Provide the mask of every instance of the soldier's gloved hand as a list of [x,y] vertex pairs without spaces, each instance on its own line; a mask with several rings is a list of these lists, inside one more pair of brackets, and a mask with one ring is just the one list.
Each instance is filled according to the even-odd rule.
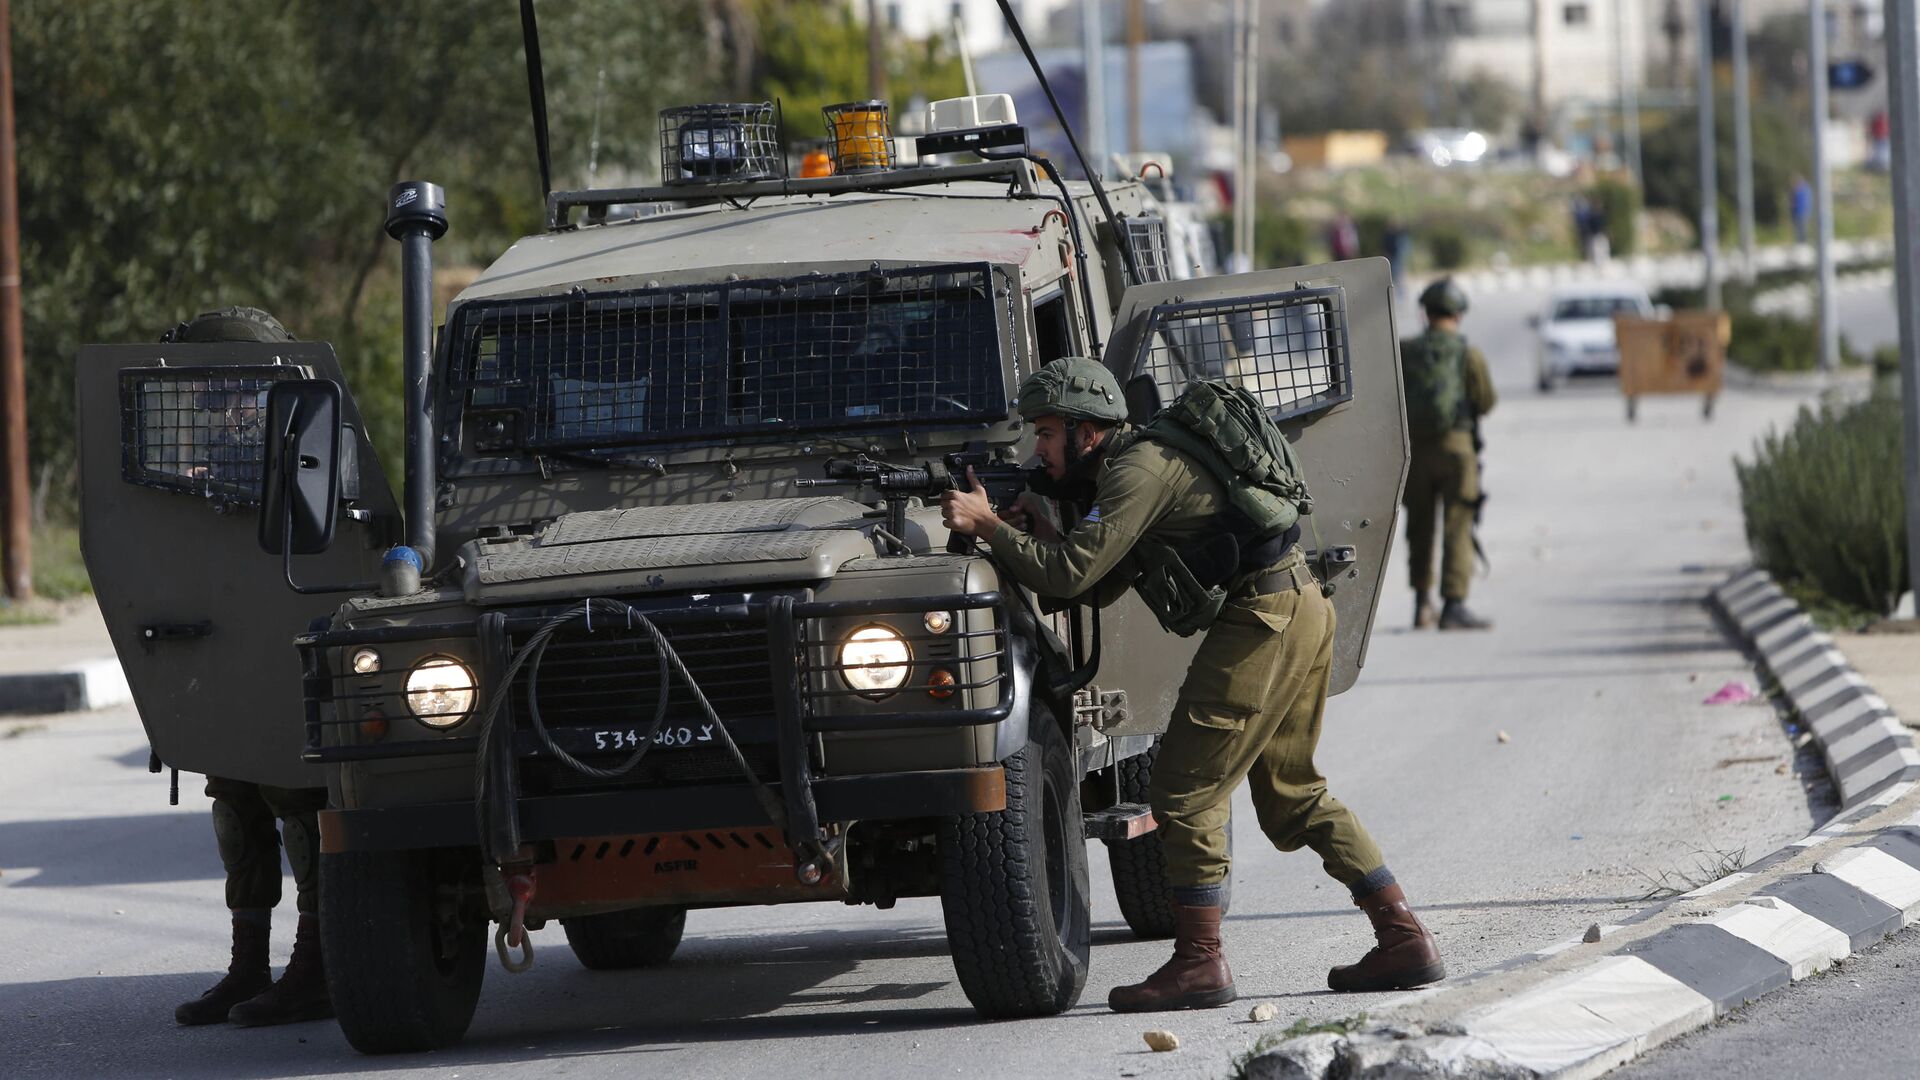
[[970,466],[967,472],[968,487],[964,490],[949,490],[941,496],[943,522],[951,531],[977,538],[988,536],[997,528],[1000,518],[995,514],[985,493],[978,482]]

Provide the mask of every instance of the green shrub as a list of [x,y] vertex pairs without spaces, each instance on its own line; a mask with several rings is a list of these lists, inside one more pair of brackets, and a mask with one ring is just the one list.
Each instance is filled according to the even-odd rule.
[[1275,212],[1266,212],[1256,216],[1254,234],[1254,256],[1257,267],[1287,267],[1304,265],[1312,261],[1309,257],[1310,231],[1308,225],[1297,217]]
[[1393,219],[1389,214],[1377,211],[1357,213],[1354,219],[1359,241],[1359,251],[1364,256],[1387,256],[1386,234],[1391,227]]
[[1818,364],[1818,332],[1812,321],[1785,314],[1762,315],[1746,311],[1736,311],[1731,318],[1732,337],[1728,356],[1743,367],[1755,371],[1812,371]]
[[1906,560],[1901,452],[1902,436],[1899,397],[1883,394],[1851,407],[1824,406],[1817,412],[1804,408],[1788,432],[1770,434],[1756,445],[1753,463],[1735,462],[1749,545],[1757,562],[1790,590],[1825,598],[1829,607],[1885,615],[1911,580]]
[[1452,224],[1436,223],[1427,226],[1424,235],[1432,261],[1436,269],[1445,270],[1457,269],[1466,263],[1468,248],[1468,241],[1465,231]]
[[1631,183],[1615,179],[1600,179],[1589,192],[1589,197],[1605,216],[1607,238],[1611,255],[1616,257],[1630,255],[1635,252],[1640,201],[1637,190]]

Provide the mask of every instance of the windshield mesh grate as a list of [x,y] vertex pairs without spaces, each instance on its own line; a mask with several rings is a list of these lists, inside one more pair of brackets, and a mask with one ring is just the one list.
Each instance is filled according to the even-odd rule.
[[1164,402],[1171,402],[1194,380],[1226,380],[1248,391],[1267,407],[1276,421],[1301,416],[1352,398],[1344,291],[1338,287],[1302,290],[1260,297],[1161,305],[1153,308],[1133,375],[1151,375]]
[[590,447],[794,429],[835,429],[906,422],[986,423],[1005,417],[1001,330],[995,317],[994,270],[984,264],[818,275],[789,280],[733,282],[468,304],[458,313],[452,403],[467,413],[511,413],[522,447]]

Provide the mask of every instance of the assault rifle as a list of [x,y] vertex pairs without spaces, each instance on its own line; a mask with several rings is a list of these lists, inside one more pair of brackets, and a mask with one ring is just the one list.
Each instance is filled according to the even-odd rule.
[[[1010,505],[1025,490],[1044,487],[1047,478],[1043,467],[1026,468],[994,458],[989,450],[979,449],[949,453],[938,461],[925,461],[919,468],[898,466],[859,455],[852,458],[830,458],[825,464],[826,479],[798,479],[793,482],[799,488],[834,487],[870,488],[885,500],[886,539],[904,551],[906,501],[913,498],[934,499],[949,490],[966,489],[969,468],[996,508]],[[972,552],[972,539],[956,533],[949,536],[947,551],[958,555]]]

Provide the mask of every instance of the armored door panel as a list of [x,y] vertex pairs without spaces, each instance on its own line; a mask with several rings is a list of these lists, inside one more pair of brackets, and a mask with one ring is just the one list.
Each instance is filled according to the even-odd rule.
[[[1236,382],[1264,402],[1296,447],[1312,494],[1313,512],[1300,521],[1316,574],[1331,585],[1338,621],[1330,689],[1337,694],[1354,684],[1365,655],[1409,462],[1398,347],[1387,260],[1375,258],[1291,269],[1144,284],[1126,290],[1104,362],[1125,381],[1142,374],[1153,378],[1162,402],[1172,401],[1191,380],[1224,378]],[[1129,727],[1160,728],[1199,638],[1175,639],[1132,596],[1107,612],[1102,636],[1107,648],[1100,683],[1128,689],[1136,720]]]
[[[164,763],[183,770],[287,787],[323,785],[319,767],[303,764],[304,718],[301,665],[291,639],[337,605],[340,596],[298,595],[285,585],[281,559],[262,553],[257,544],[267,390],[277,380],[314,377],[343,381],[330,346],[305,342],[86,346],[79,353],[76,377],[82,496],[82,547],[93,587],[152,746]],[[303,582],[348,583],[372,580],[398,512],[349,394],[343,402],[343,512],[333,545],[325,554],[296,557],[296,576]]]

